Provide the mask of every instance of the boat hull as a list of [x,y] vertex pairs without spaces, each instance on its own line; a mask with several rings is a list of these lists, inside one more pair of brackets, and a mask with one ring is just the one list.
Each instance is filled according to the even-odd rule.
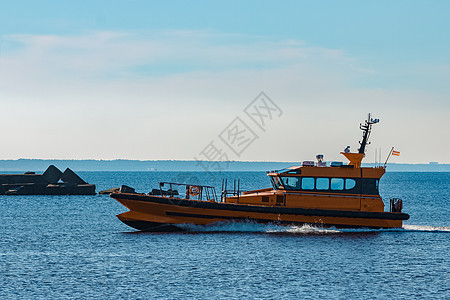
[[223,203],[154,196],[142,194],[114,193],[110,196],[131,210],[118,215],[119,220],[132,227],[144,231],[177,231],[184,230],[182,224],[209,225],[217,222],[232,221],[250,221],[260,223],[274,223],[282,225],[293,225],[312,224],[325,227],[348,228],[402,228],[402,220],[407,220],[409,215],[402,213],[329,210],[319,209],[292,208],[281,206],[266,206]]
[[141,231],[152,232],[177,232],[183,231],[185,230],[181,227],[177,226],[173,224],[167,224],[147,221],[141,220],[130,219],[125,216],[122,216],[118,215],[119,220],[120,220],[125,224]]

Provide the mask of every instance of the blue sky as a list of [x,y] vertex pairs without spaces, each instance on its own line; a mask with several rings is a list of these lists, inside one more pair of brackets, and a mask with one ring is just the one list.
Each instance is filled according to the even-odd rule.
[[[360,136],[357,125],[371,111],[382,120],[372,135],[373,141],[367,153],[367,161],[373,161],[375,148],[382,148],[384,154],[394,145],[402,153],[397,162],[420,162],[437,161],[450,163],[450,142],[443,140],[450,128],[446,121],[450,112],[450,25],[448,1],[243,1],[10,1],[1,4],[0,17],[0,104],[7,113],[0,122],[3,128],[14,126],[2,134],[9,142],[0,154],[0,158],[76,158],[193,159],[237,116],[243,116],[243,109],[263,90],[283,111],[283,115],[269,124],[266,131],[257,132],[259,137],[239,158],[230,154],[230,159],[293,161],[311,159],[321,151],[330,160],[340,159],[338,152],[349,143],[355,149]],[[124,142],[117,145],[117,136]]]

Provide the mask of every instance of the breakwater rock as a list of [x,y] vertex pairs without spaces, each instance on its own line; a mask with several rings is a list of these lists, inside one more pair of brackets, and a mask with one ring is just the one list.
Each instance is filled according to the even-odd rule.
[[43,174],[36,174],[33,172],[27,172],[23,174],[0,174],[0,195],[95,195],[95,185],[86,183],[86,182],[68,167],[63,173],[58,168],[51,164]]

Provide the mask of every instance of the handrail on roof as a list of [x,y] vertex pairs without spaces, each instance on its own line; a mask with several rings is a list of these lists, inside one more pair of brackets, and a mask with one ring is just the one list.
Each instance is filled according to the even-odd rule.
[[[182,186],[186,187],[185,199],[189,199],[192,197],[197,197],[196,201],[197,200],[203,200],[203,196],[205,196],[206,200],[213,200],[217,202],[217,195],[214,187],[205,185],[193,184],[182,183],[170,182],[159,182],[159,187],[160,187],[159,191],[161,196],[168,196],[173,197],[179,195],[177,190],[174,190],[173,185],[178,186]],[[194,194],[191,189],[193,186],[201,189]],[[162,188],[165,184],[169,185],[169,191],[163,191]]]

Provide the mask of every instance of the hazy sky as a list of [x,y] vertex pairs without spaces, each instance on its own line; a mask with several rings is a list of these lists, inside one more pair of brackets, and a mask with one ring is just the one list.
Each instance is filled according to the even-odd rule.
[[[18,1],[2,1],[0,12],[0,121],[2,142],[0,159],[30,158],[163,159],[213,159],[283,161],[312,160],[318,152],[324,154],[326,160],[346,160],[338,154],[348,145],[355,151],[362,136],[358,127],[369,111],[382,121],[374,127],[365,162],[374,161],[375,149],[382,149],[383,160],[392,146],[402,153],[391,162],[424,163],[431,161],[450,164],[450,17],[450,1],[99,1]],[[269,97],[252,102],[262,91]]]

